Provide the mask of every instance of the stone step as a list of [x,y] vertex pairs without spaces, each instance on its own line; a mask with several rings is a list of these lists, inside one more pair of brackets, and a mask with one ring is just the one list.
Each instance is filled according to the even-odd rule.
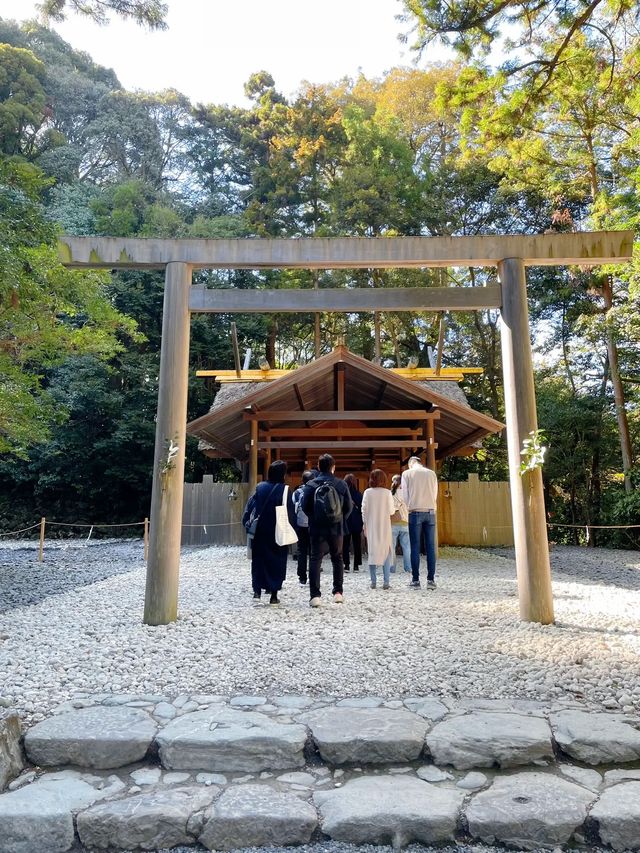
[[425,782],[411,765],[384,770],[369,767],[331,773],[322,765],[307,765],[304,770],[275,775],[268,772],[230,779],[218,775],[219,785],[202,778],[214,774],[163,773],[156,767],[139,767],[128,775],[70,770],[47,773],[21,788],[0,795],[0,853],[65,853],[79,843],[89,850],[126,851],[164,849],[179,845],[201,844],[212,850],[305,844],[323,838],[356,844],[392,844],[395,850],[414,841],[429,845],[445,843],[499,843],[514,849],[556,848],[571,844],[608,845],[616,851],[640,850],[640,780],[632,778],[636,770],[598,772],[572,766],[564,768],[598,775],[582,778],[590,787],[570,779],[555,766],[544,770],[490,771],[486,774],[453,772],[443,774],[440,782]]

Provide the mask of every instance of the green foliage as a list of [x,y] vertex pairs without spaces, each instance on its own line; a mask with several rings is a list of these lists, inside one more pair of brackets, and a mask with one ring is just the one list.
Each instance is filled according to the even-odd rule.
[[165,20],[168,9],[167,3],[156,0],[42,0],[39,7],[44,18],[62,22],[69,11],[90,17],[98,24],[103,24],[107,23],[109,12],[123,18],[130,18],[150,29],[167,29]]
[[17,155],[32,156],[37,150],[39,142],[39,132],[45,120],[46,95],[43,85],[45,73],[45,67],[30,51],[5,44],[0,44],[0,152],[7,155]]

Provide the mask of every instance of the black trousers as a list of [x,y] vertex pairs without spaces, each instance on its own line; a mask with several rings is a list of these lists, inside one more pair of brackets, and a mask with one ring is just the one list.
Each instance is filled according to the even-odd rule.
[[333,568],[333,594],[343,593],[343,575],[344,571],[343,554],[343,534],[319,533],[314,532],[310,536],[310,552],[309,573],[310,599],[321,596],[320,585],[320,571],[323,558],[326,554],[330,555]]
[[354,558],[353,562],[354,568],[359,568],[362,564],[362,549],[361,544],[362,538],[361,533],[345,533],[343,540],[343,556],[344,566],[348,569],[350,562],[350,550],[352,542]]
[[297,527],[298,538],[297,549],[297,573],[299,580],[303,583],[307,583],[308,573],[308,563],[310,543],[309,536],[309,531],[308,527]]

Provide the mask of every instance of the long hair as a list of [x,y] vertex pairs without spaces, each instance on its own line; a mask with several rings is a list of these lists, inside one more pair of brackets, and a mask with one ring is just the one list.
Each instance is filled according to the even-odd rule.
[[351,472],[344,476],[344,481],[347,485],[352,495],[358,491],[358,483],[356,478]]
[[392,478],[391,492],[393,496],[401,485],[401,475],[395,474]]

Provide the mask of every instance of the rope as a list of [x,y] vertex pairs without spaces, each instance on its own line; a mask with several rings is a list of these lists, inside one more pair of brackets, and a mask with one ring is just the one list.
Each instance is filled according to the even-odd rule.
[[56,526],[79,527],[90,528],[99,527],[103,528],[124,527],[144,525],[144,521],[140,522],[123,523],[115,524],[101,524],[79,523],[71,523],[51,522],[47,519],[46,524],[48,526]]
[[2,533],[0,533],[1,537],[19,534],[36,528],[40,527],[40,523],[39,523],[20,529],[20,530]]
[[586,528],[593,529],[633,529],[640,528],[640,524],[628,525],[594,525],[586,522],[582,524],[564,524],[547,522],[547,526],[553,526],[565,528],[573,528],[582,530]]
[[201,527],[224,527],[241,524],[243,523],[239,521],[234,522],[230,522],[215,524],[211,524],[207,522],[196,524],[182,524],[182,527],[194,528]]

